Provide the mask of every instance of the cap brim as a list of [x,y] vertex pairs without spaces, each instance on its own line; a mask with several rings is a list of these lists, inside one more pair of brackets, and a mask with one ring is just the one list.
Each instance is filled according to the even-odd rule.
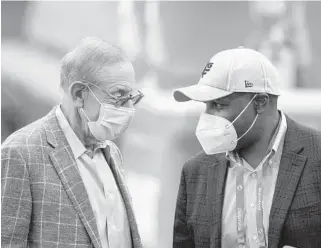
[[191,100],[203,102],[214,100],[224,97],[233,93],[233,92],[223,90],[206,85],[202,84],[196,84],[198,85],[194,85],[187,87],[181,88],[174,91],[173,95],[175,100],[179,102],[183,102]]

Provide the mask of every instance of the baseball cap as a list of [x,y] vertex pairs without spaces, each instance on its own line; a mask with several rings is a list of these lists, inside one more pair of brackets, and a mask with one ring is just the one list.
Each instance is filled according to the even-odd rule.
[[227,96],[235,92],[264,93],[275,95],[280,95],[277,70],[272,64],[266,56],[254,50],[242,47],[221,51],[212,57],[205,67],[202,73],[198,84],[186,87],[180,88],[174,91],[174,97],[176,101],[181,102],[192,100],[204,102],[213,100]]

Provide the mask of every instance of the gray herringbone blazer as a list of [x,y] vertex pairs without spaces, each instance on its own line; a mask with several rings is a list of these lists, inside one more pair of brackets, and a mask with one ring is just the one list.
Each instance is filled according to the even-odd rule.
[[[54,108],[47,116],[25,127],[11,135],[3,144],[1,150],[1,241],[2,247],[58,247],[62,248],[75,247],[90,247],[101,248],[99,236],[95,218],[85,187],[80,175],[75,159],[56,117]],[[133,248],[142,248],[141,242],[136,223],[129,194],[124,182],[122,171],[119,165],[119,158],[110,158],[108,148],[104,152],[107,161],[110,166],[123,198],[127,211],[132,237]]]
[[[287,129],[283,151],[270,214],[268,237],[268,248],[280,248],[286,245],[301,248],[321,248],[321,133],[298,124],[287,117]],[[177,202],[174,226],[173,248],[221,248],[222,226],[221,222],[224,197],[224,190],[227,176],[228,162],[224,154],[208,155],[200,153],[185,164],[182,173]]]

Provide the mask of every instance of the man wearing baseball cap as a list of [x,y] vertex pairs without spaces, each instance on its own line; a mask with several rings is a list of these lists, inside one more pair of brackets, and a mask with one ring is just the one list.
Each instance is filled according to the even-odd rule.
[[292,120],[277,108],[277,99],[280,94],[277,70],[265,56],[253,50],[240,47],[235,49],[226,50],[214,55],[204,69],[198,84],[176,90],[173,97],[180,102],[192,100],[206,103],[206,111],[201,114],[196,131],[196,135],[204,150],[185,163],[182,171],[175,214],[173,248],[205,248],[265,247],[274,248],[283,247],[314,248],[321,247],[321,132],[303,126]]

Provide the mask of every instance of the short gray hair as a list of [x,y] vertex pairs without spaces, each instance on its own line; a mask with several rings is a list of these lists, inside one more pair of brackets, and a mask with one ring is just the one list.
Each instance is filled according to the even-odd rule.
[[90,82],[95,83],[96,77],[99,76],[102,69],[107,66],[111,66],[118,63],[129,61],[128,58],[120,48],[114,45],[109,44],[105,41],[95,38],[90,37],[82,40],[81,43],[63,57],[61,62],[60,79],[60,85],[62,89],[71,84],[72,82],[85,80]]

